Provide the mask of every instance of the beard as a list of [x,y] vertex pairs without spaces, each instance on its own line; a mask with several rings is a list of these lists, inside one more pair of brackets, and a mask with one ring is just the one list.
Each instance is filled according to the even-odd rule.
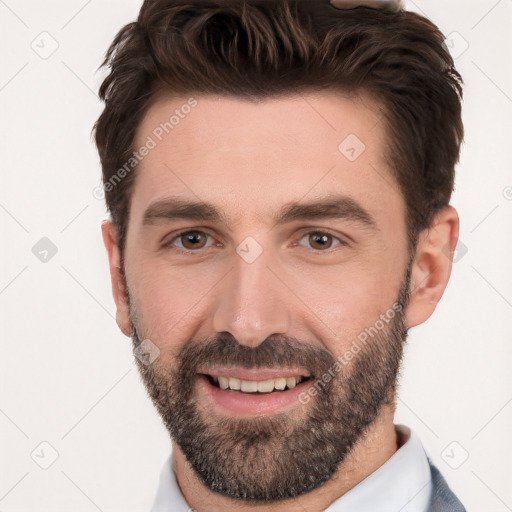
[[[161,356],[150,365],[135,359],[145,387],[172,439],[180,448],[201,482],[212,491],[234,499],[257,502],[271,502],[296,497],[317,488],[330,479],[358,441],[363,439],[384,405],[395,407],[396,387],[406,339],[405,310],[409,298],[410,264],[395,303],[400,306],[383,328],[371,330],[371,339],[358,345],[361,350],[326,383],[321,380],[336,364],[337,359],[327,350],[284,336],[271,336],[254,348],[241,345],[230,333],[224,332],[207,340],[186,343],[173,364],[163,362]],[[198,400],[196,389],[199,367],[229,365],[247,368],[305,367],[312,378],[311,383],[320,382],[315,395],[310,397],[307,405],[301,403],[286,411],[250,417],[225,416],[206,411]],[[130,310],[133,326],[133,350],[145,339],[139,335],[135,308],[130,300]]]

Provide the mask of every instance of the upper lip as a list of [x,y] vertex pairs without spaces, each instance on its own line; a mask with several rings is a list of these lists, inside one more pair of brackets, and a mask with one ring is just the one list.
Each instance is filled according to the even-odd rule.
[[261,380],[275,379],[281,377],[310,377],[310,376],[307,370],[299,368],[249,368],[251,369],[236,367],[224,366],[220,367],[218,366],[213,368],[209,368],[199,372],[199,373],[209,375],[215,377],[224,376],[238,378],[244,380],[263,381]]

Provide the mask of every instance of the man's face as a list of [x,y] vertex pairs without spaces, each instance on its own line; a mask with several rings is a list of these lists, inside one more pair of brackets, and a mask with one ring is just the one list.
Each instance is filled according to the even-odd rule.
[[[125,251],[125,272],[129,298],[129,317],[134,327],[134,348],[144,339],[159,350],[158,357],[149,365],[136,360],[146,386],[172,437],[203,482],[214,491],[239,499],[274,500],[300,495],[328,480],[376,418],[392,414],[394,389],[405,337],[404,308],[409,284],[405,204],[394,179],[384,163],[384,129],[373,104],[327,92],[269,100],[259,104],[213,96],[196,96],[197,105],[186,109],[187,99],[161,99],[150,108],[138,129],[134,147],[148,146],[148,135],[156,144],[139,164],[131,204]],[[176,216],[169,207],[178,204],[177,200],[199,203],[206,214],[200,218]],[[179,109],[180,116],[168,134],[157,128]],[[304,204],[338,202],[334,207],[298,208]],[[281,387],[287,376],[287,388],[266,391],[269,384]],[[230,384],[243,390],[223,389],[228,376]],[[306,378],[293,388],[293,376]],[[248,391],[260,385],[260,393]],[[268,381],[256,385],[245,381]]]

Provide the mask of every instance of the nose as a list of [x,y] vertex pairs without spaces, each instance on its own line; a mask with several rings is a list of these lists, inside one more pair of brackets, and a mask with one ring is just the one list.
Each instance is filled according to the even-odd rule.
[[217,333],[226,332],[231,333],[239,343],[251,347],[255,347],[264,341],[268,337],[275,334],[285,334],[290,330],[289,293],[286,287],[275,274],[279,275],[266,251],[250,264],[236,254],[234,258],[234,267],[219,284],[216,307],[213,319],[213,327]]

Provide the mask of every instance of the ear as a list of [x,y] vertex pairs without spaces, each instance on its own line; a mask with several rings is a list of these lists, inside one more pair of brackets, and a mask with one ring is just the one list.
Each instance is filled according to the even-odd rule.
[[101,226],[104,244],[108,254],[110,272],[113,297],[116,304],[116,322],[123,333],[127,336],[132,336],[132,325],[129,313],[128,295],[123,265],[121,261],[121,252],[119,247],[116,227],[112,221],[104,220]]
[[451,206],[447,206],[436,214],[430,226],[420,233],[416,247],[416,251],[411,270],[411,291],[409,303],[406,310],[406,321],[408,327],[413,327],[426,321],[432,314],[441,298],[448,283],[451,274],[453,257],[459,236],[459,218],[456,210]]

